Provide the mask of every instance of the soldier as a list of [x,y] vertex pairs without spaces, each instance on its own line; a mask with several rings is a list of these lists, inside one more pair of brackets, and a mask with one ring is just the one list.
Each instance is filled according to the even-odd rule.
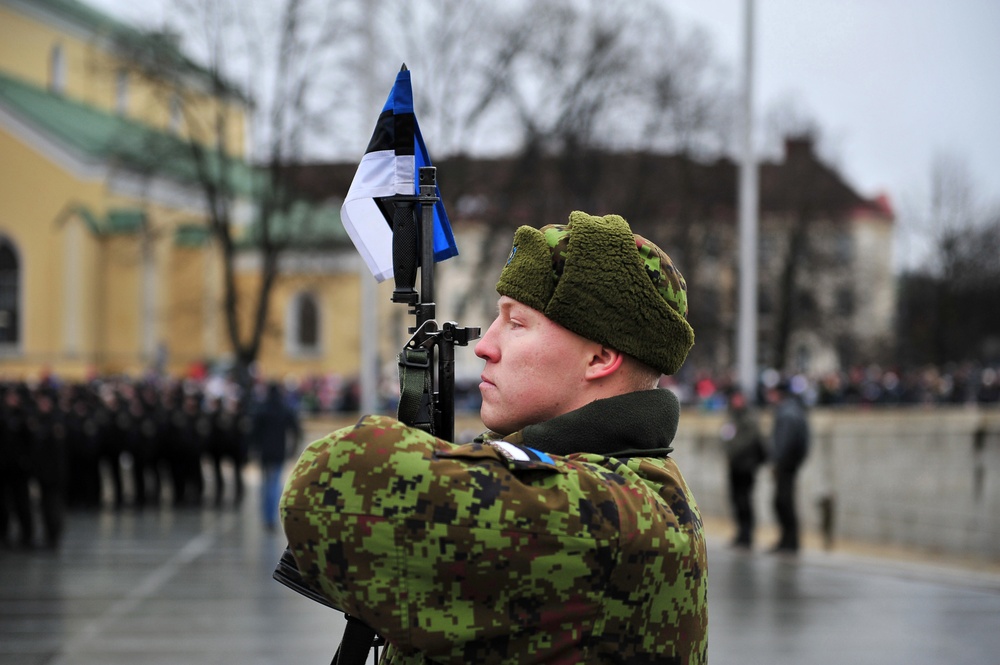
[[78,386],[72,393],[66,420],[67,426],[67,443],[70,472],[68,482],[68,503],[72,508],[97,509],[101,503],[101,479],[100,462],[102,430],[95,412],[99,409],[96,396],[86,386]]
[[112,384],[106,384],[101,387],[102,407],[98,416],[99,427],[101,428],[101,464],[110,480],[113,494],[114,508],[120,509],[124,506],[125,500],[122,470],[122,458],[127,449],[128,430],[131,422],[117,387]]
[[695,339],[687,321],[686,284],[666,254],[614,215],[598,217],[574,211],[566,224],[519,228],[498,284],[499,315],[474,349],[483,360],[481,418],[488,431],[468,445],[454,445],[385,417],[369,416],[308,446],[293,470],[282,498],[284,528],[304,584],[336,607],[369,625],[389,642],[384,663],[705,663],[707,659],[707,598],[706,545],[699,509],[670,453],[679,418],[679,403],[671,391],[656,389],[661,375],[677,372]]
[[33,473],[37,485],[44,535],[44,541],[46,549],[57,549],[61,541],[65,518],[65,491],[68,475],[68,463],[66,447],[66,428],[63,416],[59,411],[49,390],[42,388],[35,393],[35,407],[28,418],[28,427],[31,437],[31,457]]
[[33,547],[34,529],[30,495],[31,445],[26,401],[27,391],[22,384],[6,386],[0,413],[0,545],[6,546],[9,542],[9,517],[12,512],[18,527],[16,545],[26,549]]
[[157,464],[159,456],[159,424],[156,419],[153,407],[147,404],[139,391],[129,398],[128,409],[131,425],[129,432],[129,450],[132,456],[132,464],[131,468],[135,507],[141,510],[149,503],[156,505],[160,494],[159,478]]
[[174,439],[173,444],[171,473],[173,484],[173,501],[175,507],[200,507],[203,499],[204,489],[204,478],[201,463],[208,446],[208,442],[211,432],[211,418],[202,408],[202,395],[197,392],[182,393],[180,408],[173,416]]
[[213,426],[210,450],[215,480],[215,506],[221,506],[224,502],[226,482],[223,468],[227,461],[232,468],[233,504],[240,505],[244,490],[243,473],[246,462],[246,453],[242,439],[239,404],[237,400],[223,396],[218,396],[213,401],[214,405],[212,409]]

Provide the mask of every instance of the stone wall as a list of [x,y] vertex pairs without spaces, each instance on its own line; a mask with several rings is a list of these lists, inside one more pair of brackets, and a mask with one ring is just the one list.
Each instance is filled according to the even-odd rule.
[[[820,501],[827,499],[832,509],[832,538],[886,545],[904,546],[932,552],[1000,561],[1000,409],[944,408],[881,409],[877,410],[813,409],[809,415],[813,435],[810,454],[801,472],[798,493],[799,514],[804,530],[822,534]],[[673,452],[705,516],[730,518],[726,484],[726,464],[718,436],[725,414],[684,409]],[[759,525],[774,524],[771,477],[766,467],[758,476],[755,498]],[[357,420],[352,414],[338,419],[314,420],[306,426],[314,438]],[[464,414],[455,421],[459,438],[471,436],[482,428],[474,414]],[[770,432],[770,420],[765,412],[761,422],[764,433]]]
[[[905,546],[945,554],[1000,561],[1000,409],[953,408],[873,410],[815,409],[809,413],[813,435],[810,454],[801,472],[798,493],[799,514],[804,530],[821,533],[824,499],[832,509],[832,537],[883,545]],[[724,461],[718,435],[724,416],[687,410],[683,413],[674,453],[705,515],[729,518]],[[771,501],[773,488],[769,471],[763,468],[754,494],[759,524],[774,523]],[[766,413],[761,423],[765,433],[771,430]]]

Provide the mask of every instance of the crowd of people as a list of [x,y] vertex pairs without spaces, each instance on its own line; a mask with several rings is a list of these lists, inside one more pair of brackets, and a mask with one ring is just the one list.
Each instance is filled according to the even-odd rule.
[[[867,407],[952,404],[1000,404],[1000,363],[982,364],[964,363],[940,367],[932,365],[904,369],[873,364],[855,366],[842,370],[813,375],[784,376],[776,370],[768,369],[761,373],[757,405],[765,404],[767,391],[784,378],[790,379],[805,405],[824,407],[853,406]],[[686,367],[678,376],[664,377],[661,385],[672,390],[684,406],[716,411],[725,410],[736,379],[731,371],[718,372]],[[296,387],[304,414],[320,414],[358,410],[359,388],[357,381],[335,375],[315,374],[306,378]],[[456,410],[461,411],[477,411],[481,405],[477,378],[467,381],[457,380],[455,388]],[[387,379],[381,387],[384,410],[391,411],[394,399],[392,382]]]
[[[110,377],[75,383],[48,379],[32,383],[0,382],[0,542],[13,546],[58,546],[65,509],[143,508],[165,504],[180,507],[243,501],[243,472],[253,444],[253,404],[264,402],[264,385],[255,399],[241,400],[238,386],[222,377],[212,376],[182,379]],[[761,405],[768,388],[787,378],[804,404],[821,407],[956,404],[1000,405],[1000,368],[994,365],[959,364],[943,367],[930,366],[904,370],[868,365],[812,377],[802,375],[783,377],[771,369],[761,374]],[[331,374],[317,374],[285,387],[282,394],[292,411],[305,417],[358,410],[358,381]],[[684,406],[723,411],[733,391],[732,374],[689,370],[681,375],[663,379]],[[460,412],[479,409],[478,382],[457,382],[456,407]],[[393,411],[393,391],[383,388],[382,412]]]
[[[875,364],[855,366],[846,369],[813,375],[799,374],[784,376],[775,369],[761,371],[757,405],[765,405],[767,391],[784,379],[788,379],[803,402],[809,406],[828,407],[869,407],[980,404],[987,405],[1000,403],[1000,363],[964,363],[941,366],[930,365],[908,368],[887,367]],[[684,405],[695,406],[708,410],[724,410],[736,380],[731,372],[720,373],[691,369],[679,377],[668,377],[670,388],[676,392]]]
[[243,470],[251,454],[266,447],[255,434],[255,421],[264,411],[266,387],[250,399],[241,399],[237,386],[227,381],[163,380],[132,380],[120,377],[65,384],[50,379],[39,383],[9,382],[0,384],[0,535],[3,546],[26,548],[58,548],[67,510],[92,510],[107,507],[141,509],[163,505],[179,508],[229,504],[238,505],[244,498]]

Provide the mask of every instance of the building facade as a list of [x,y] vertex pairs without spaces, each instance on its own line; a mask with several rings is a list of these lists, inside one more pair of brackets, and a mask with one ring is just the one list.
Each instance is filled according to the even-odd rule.
[[[564,223],[570,211],[578,209],[595,214],[621,213],[635,230],[663,246],[684,274],[689,286],[689,318],[696,332],[696,343],[682,372],[706,371],[720,376],[734,367],[739,285],[737,165],[726,158],[703,162],[681,155],[593,152],[567,166],[559,156],[542,156],[532,161],[520,156],[484,159],[461,156],[437,160],[438,180],[445,198],[460,254],[437,265],[439,317],[486,329],[495,315],[497,278],[507,258],[516,226]],[[864,198],[816,155],[810,139],[789,138],[782,156],[759,164],[760,195],[758,265],[758,360],[761,367],[818,375],[857,363],[876,362],[891,348],[895,307],[895,281],[892,271],[894,213],[886,197]],[[311,164],[300,171],[301,189],[318,197],[344,197],[356,167],[352,164]],[[469,350],[456,353],[456,375],[462,380],[475,381],[483,365]],[[385,334],[398,338],[384,343],[384,349],[399,348],[402,323],[396,321],[385,324]]]
[[[73,378],[95,373],[187,372],[192,366],[233,363],[234,353],[225,306],[224,256],[210,228],[205,196],[183,164],[150,163],[148,146],[188,140],[218,143],[236,166],[235,228],[251,239],[257,212],[247,183],[255,173],[246,163],[248,105],[236,89],[210,94],[193,65],[180,91],[146,75],[122,44],[173,48],[168,37],[136,31],[73,0],[0,0],[0,376],[28,376],[50,371]],[[438,160],[439,178],[461,254],[439,265],[439,318],[486,328],[495,313],[494,285],[518,224],[561,223],[572,209],[624,215],[636,229],[665,248],[687,277],[696,345],[686,367],[722,371],[734,365],[738,284],[737,167],[730,159],[699,162],[687,156],[595,153],[582,155]],[[759,359],[762,366],[818,373],[875,357],[891,342],[894,295],[891,249],[893,214],[887,200],[863,198],[814,154],[809,140],[788,140],[783,158],[760,165]],[[258,357],[260,372],[270,376],[359,375],[362,337],[377,338],[379,368],[388,382],[408,325],[405,308],[390,303],[391,283],[366,291],[359,284],[369,278],[336,216],[358,164],[298,165],[297,186],[327,215],[332,236],[303,238],[281,255]],[[248,241],[239,246],[235,282],[238,292],[251,296],[266,274],[264,256]],[[223,114],[227,133],[220,138],[192,136],[190,113]],[[458,378],[474,381],[481,365],[469,348],[456,354]],[[380,311],[374,330],[361,330],[362,307]],[[243,330],[249,329],[253,308],[243,307],[234,316]]]
[[[133,54],[156,48],[186,63],[169,37],[135,30],[75,0],[0,0],[0,376],[22,379],[50,372],[73,380],[93,374],[161,372],[180,375],[202,365],[231,362],[233,355],[224,308],[223,258],[210,227],[205,195],[183,162],[154,163],[152,147],[202,142],[219,146],[235,185],[234,230],[251,235],[256,209],[247,184],[255,172],[245,161],[249,105],[236,90],[211,87],[207,73],[190,63],[175,88],[148,74]],[[357,372],[358,263],[347,247],[338,216],[325,213],[335,241],[322,257],[293,247],[282,256],[258,358],[261,372],[273,376],[324,371]],[[249,296],[261,279],[260,261],[251,242],[237,240],[236,289]],[[220,137],[194,135],[197,117],[224,117],[225,133]],[[253,311],[243,306],[236,317],[246,327]]]

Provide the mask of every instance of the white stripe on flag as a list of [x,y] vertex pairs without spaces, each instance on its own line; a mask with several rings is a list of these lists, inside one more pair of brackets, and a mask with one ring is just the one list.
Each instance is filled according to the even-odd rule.
[[352,241],[377,281],[381,282],[393,275],[392,252],[392,231],[375,199],[396,194],[394,180],[397,169],[397,160],[393,150],[385,150],[366,154],[361,161],[341,210],[342,222]]
[[341,209],[341,219],[352,241],[377,281],[381,282],[393,276],[392,251],[392,242],[393,234],[375,200],[371,198],[364,198],[349,202],[345,202]]

